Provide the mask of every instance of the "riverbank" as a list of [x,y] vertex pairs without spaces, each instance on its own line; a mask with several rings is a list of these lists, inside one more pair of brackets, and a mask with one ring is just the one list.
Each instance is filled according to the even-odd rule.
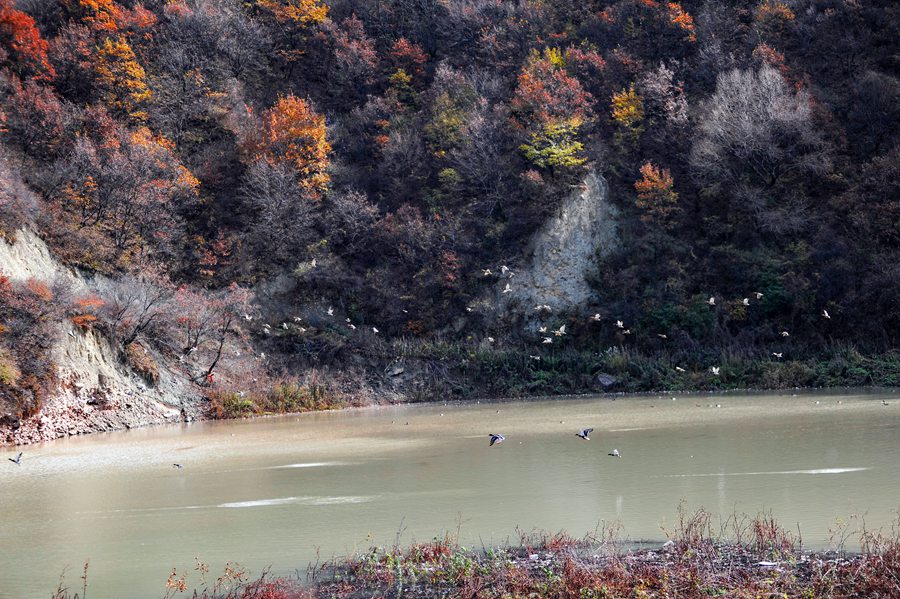
[[836,349],[833,353],[789,359],[728,354],[717,350],[698,354],[660,353],[649,355],[616,347],[603,352],[562,351],[536,356],[513,349],[473,348],[455,344],[411,344],[397,341],[389,352],[366,356],[365,369],[314,368],[297,377],[265,378],[250,381],[225,379],[210,386],[193,386],[188,394],[143,386],[118,393],[108,390],[100,402],[93,393],[77,393],[72,385],[63,386],[58,398],[47,403],[39,413],[21,422],[0,423],[0,438],[9,444],[23,445],[63,437],[183,421],[244,418],[276,414],[290,414],[375,405],[479,400],[496,401],[534,397],[550,399],[586,395],[604,395],[744,391],[773,391],[791,389],[891,388],[900,386],[900,352],[866,355],[849,346]]
[[791,389],[891,388],[900,386],[900,351],[867,356],[847,346],[827,355],[812,355],[788,359],[730,354],[716,350],[699,354],[661,353],[649,355],[616,347],[603,352],[562,351],[538,356],[516,349],[479,349],[453,344],[401,344],[392,353],[369,357],[368,372],[350,374],[317,369],[302,378],[282,379],[263,389],[245,392],[222,385],[206,391],[210,402],[207,416],[221,419],[335,409],[380,404],[432,402],[473,399],[496,401],[534,397],[547,399],[585,395],[606,395],[742,391],[773,391]]
[[[831,599],[855,597],[882,598],[900,597],[900,530],[895,526],[890,534],[856,529],[859,553],[847,553],[848,531],[835,531],[832,551],[816,553],[803,552],[800,536],[781,527],[770,515],[761,514],[754,518],[734,515],[716,529],[711,514],[702,509],[689,514],[682,509],[667,542],[660,547],[625,549],[616,526],[606,526],[579,540],[563,534],[522,536],[516,545],[474,548],[461,547],[451,535],[408,546],[374,547],[357,557],[309,566],[305,576],[275,577],[265,574],[253,579],[238,564],[229,564],[221,577],[207,580],[208,567],[200,562],[192,573],[173,571],[165,583],[165,599],[193,592],[193,596],[205,599],[315,599],[327,598],[536,597],[569,598],[633,597],[813,597]],[[61,583],[53,599],[74,599],[74,595]]]

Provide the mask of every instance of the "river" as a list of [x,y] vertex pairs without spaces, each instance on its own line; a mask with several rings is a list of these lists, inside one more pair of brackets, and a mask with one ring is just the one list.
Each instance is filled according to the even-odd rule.
[[[649,396],[387,407],[240,421],[194,423],[72,438],[5,451],[8,458],[23,450],[22,464],[0,463],[0,598],[49,597],[64,571],[67,586],[80,590],[82,566],[88,561],[88,597],[161,597],[172,568],[189,573],[188,582],[198,584],[197,558],[210,566],[209,580],[221,575],[225,562],[237,562],[257,574],[266,566],[276,573],[291,573],[317,560],[361,551],[373,544],[409,543],[458,532],[463,545],[478,546],[518,541],[518,531],[566,531],[579,537],[605,522],[621,523],[624,538],[663,541],[682,500],[689,510],[703,506],[719,516],[768,510],[787,528],[801,530],[804,547],[826,549],[837,519],[864,514],[868,528],[889,527],[900,504],[900,392],[847,391],[815,393]],[[594,427],[590,442],[574,436],[581,427]],[[489,448],[488,433],[505,434],[506,441]],[[617,448],[620,458],[606,455]]]

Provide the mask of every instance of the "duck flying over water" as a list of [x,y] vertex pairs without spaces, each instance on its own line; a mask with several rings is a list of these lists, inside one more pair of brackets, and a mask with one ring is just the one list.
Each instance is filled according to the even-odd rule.
[[618,449],[613,449],[612,452],[608,453],[609,456],[616,457],[621,457],[620,453]]
[[592,428],[586,428],[574,434],[579,437],[585,440],[590,440],[589,435],[594,429]]
[[183,465],[178,463],[173,463],[173,467],[179,469],[183,469]]
[[21,460],[23,453],[19,452],[16,458],[8,458],[9,460],[17,465],[20,465]]
[[504,441],[506,437],[501,434],[490,434],[490,442],[489,446],[493,446],[496,443],[500,443]]

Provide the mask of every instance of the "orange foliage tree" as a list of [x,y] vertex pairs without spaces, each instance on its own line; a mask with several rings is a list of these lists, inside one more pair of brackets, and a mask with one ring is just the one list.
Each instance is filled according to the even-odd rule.
[[665,225],[669,223],[669,219],[678,208],[677,204],[678,196],[674,189],[674,182],[669,170],[660,168],[648,161],[640,169],[643,178],[635,182],[634,186],[638,194],[636,205],[644,212],[640,219],[645,221]]
[[280,97],[274,105],[263,113],[260,137],[254,148],[254,158],[266,160],[274,164],[287,164],[297,171],[299,187],[315,195],[324,190],[330,180],[327,170],[331,146],[327,139],[324,115],[317,114],[308,102],[292,95]]
[[9,67],[21,77],[49,80],[55,77],[55,72],[47,57],[48,42],[42,38],[33,18],[22,11],[16,10],[12,0],[0,0],[0,63]]

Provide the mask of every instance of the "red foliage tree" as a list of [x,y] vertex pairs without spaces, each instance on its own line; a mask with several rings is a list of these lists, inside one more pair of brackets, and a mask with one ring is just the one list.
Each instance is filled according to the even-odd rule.
[[42,80],[50,80],[55,77],[55,73],[47,55],[49,44],[41,35],[35,24],[34,19],[25,13],[16,9],[12,0],[0,0],[0,63],[9,67],[21,77]]
[[586,114],[593,100],[592,96],[583,88],[579,80],[569,73],[568,68],[582,58],[555,48],[545,48],[542,53],[534,51],[519,75],[517,87],[511,105],[520,125],[526,128],[575,119],[585,120]]

